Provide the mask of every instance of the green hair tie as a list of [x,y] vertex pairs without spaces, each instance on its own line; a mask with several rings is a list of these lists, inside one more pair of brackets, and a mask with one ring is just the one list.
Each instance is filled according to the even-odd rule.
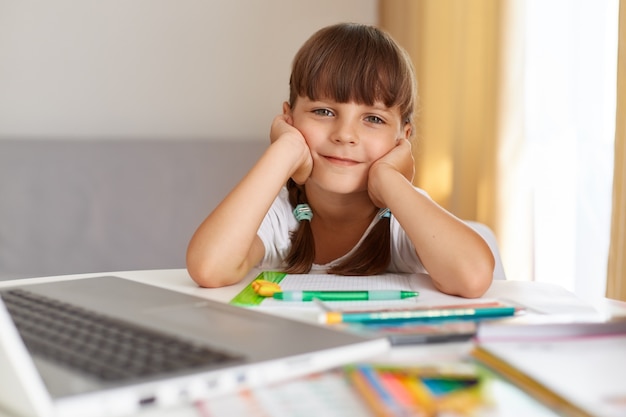
[[391,217],[391,213],[389,208],[381,208],[378,213],[378,215],[377,215],[379,219],[385,218],[389,218]]
[[294,215],[298,221],[299,222],[303,220],[309,221],[311,220],[313,216],[313,212],[308,204],[299,204],[294,208],[293,213]]

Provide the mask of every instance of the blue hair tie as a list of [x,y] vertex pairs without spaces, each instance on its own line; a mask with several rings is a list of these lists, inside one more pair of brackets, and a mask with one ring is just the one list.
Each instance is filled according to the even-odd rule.
[[296,218],[299,222],[303,220],[309,221],[313,218],[313,213],[309,205],[307,204],[299,204],[293,209],[293,213]]
[[380,209],[377,216],[381,219],[384,218],[389,218],[391,217],[391,213],[389,208],[383,208],[381,209]]

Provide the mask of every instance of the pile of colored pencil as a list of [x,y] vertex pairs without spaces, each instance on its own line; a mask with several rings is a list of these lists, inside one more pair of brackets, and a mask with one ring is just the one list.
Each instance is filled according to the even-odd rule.
[[348,380],[376,416],[386,417],[393,416],[415,416],[432,417],[443,414],[449,415],[468,416],[475,415],[481,409],[488,405],[484,388],[486,376],[479,376],[477,371],[460,370],[456,367],[449,368],[441,367],[428,367],[406,368],[366,365],[355,365],[344,368]]

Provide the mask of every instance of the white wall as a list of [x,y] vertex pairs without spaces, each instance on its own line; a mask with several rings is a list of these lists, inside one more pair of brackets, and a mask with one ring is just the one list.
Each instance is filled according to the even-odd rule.
[[266,140],[271,120],[287,96],[288,78],[292,57],[304,40],[320,27],[340,21],[377,22],[377,0],[319,0],[312,2],[285,0],[65,0],[46,1],[26,0],[0,0],[0,138],[100,138],[251,139]]

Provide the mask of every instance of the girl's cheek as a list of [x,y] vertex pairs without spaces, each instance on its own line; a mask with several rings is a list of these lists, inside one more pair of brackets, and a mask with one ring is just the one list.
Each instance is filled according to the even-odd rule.
[[376,155],[378,155],[376,159],[380,159],[381,158],[387,154],[395,148],[397,142],[396,141],[394,141],[388,145],[380,148]]

